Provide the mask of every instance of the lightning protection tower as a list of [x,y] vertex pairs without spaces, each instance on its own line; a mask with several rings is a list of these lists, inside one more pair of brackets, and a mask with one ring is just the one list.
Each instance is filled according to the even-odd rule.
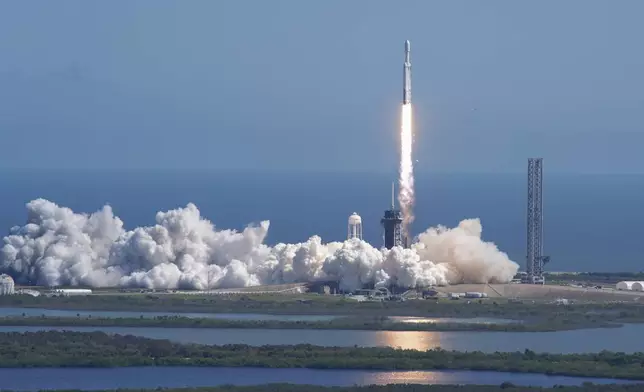
[[392,200],[391,209],[384,211],[384,217],[380,220],[384,228],[384,246],[388,249],[398,246],[404,247],[407,245],[403,242],[402,229],[402,215],[400,211],[395,208],[395,190],[393,182],[392,185]]
[[348,223],[348,239],[356,238],[360,240],[364,239],[363,238],[362,231],[362,220],[360,216],[355,212],[349,216]]
[[543,173],[542,158],[528,158],[528,181],[527,204],[527,261],[526,268],[528,283],[544,283],[543,274],[544,265],[549,261],[549,257],[543,255],[543,210],[542,187]]

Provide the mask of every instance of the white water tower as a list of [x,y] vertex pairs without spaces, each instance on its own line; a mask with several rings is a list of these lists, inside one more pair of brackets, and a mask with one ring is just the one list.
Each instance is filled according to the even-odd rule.
[[362,226],[362,218],[355,212],[349,216],[348,223],[348,239],[356,238],[361,240],[363,239]]
[[3,275],[0,275],[0,295],[11,295],[15,293],[15,290],[14,281],[11,276],[5,274],[1,274]]

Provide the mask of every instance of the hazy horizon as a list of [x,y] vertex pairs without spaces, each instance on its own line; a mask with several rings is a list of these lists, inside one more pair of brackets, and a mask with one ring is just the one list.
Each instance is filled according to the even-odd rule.
[[[155,224],[155,213],[186,206],[189,202],[195,203],[204,217],[212,221],[218,229],[243,229],[246,225],[266,219],[271,221],[267,243],[306,241],[311,235],[321,235],[323,242],[343,240],[346,236],[347,217],[355,211],[363,217],[365,239],[378,248],[382,241],[381,216],[390,203],[391,178],[388,174],[356,176],[347,173],[315,176],[255,175],[239,176],[234,173],[175,172],[75,172],[57,171],[8,174],[0,169],[0,182],[11,185],[0,192],[3,203],[0,207],[0,229],[7,233],[11,226],[26,224],[26,202],[38,198],[45,198],[80,213],[91,213],[110,203],[116,215],[122,218],[127,229]],[[641,220],[644,215],[644,182],[641,175],[551,175],[544,173],[544,197],[545,253],[553,258],[547,270],[560,271],[593,270],[641,270]],[[412,228],[415,235],[434,225],[456,226],[462,219],[479,217],[482,223],[484,240],[493,242],[523,267],[525,259],[526,215],[526,174],[496,174],[476,175],[468,173],[459,175],[418,175],[417,183],[416,221]]]

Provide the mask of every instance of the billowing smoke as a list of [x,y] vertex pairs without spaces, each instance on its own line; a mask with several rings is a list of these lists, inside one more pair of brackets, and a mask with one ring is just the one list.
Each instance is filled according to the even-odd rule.
[[12,228],[0,252],[0,272],[10,273],[18,282],[50,286],[71,285],[85,285],[95,287],[127,287],[200,289],[242,287],[255,285],[330,280],[339,282],[342,289],[352,290],[370,284],[412,287],[465,282],[473,283],[506,282],[512,279],[519,267],[493,244],[481,240],[482,227],[478,219],[465,220],[456,228],[433,228],[420,235],[411,249],[396,248],[379,250],[358,239],[323,244],[320,237],[314,236],[302,243],[270,246],[263,244],[269,228],[268,220],[248,227],[241,232],[215,229],[212,223],[202,217],[194,203],[179,209],[156,213],[156,225],[125,231],[121,220],[114,215],[109,205],[90,215],[79,214],[44,199],[38,199],[27,203],[28,221],[24,226]]

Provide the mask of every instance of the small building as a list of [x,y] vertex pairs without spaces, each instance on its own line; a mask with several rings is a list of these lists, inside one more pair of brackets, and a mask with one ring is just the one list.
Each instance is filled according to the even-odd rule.
[[40,292],[36,290],[28,289],[19,289],[15,291],[16,294],[25,295],[29,295],[33,297],[37,297],[40,296]]
[[1,276],[0,274],[0,295],[13,295],[15,292],[15,285],[14,281],[12,277],[6,274],[2,274]]
[[482,292],[466,292],[465,294],[465,298],[487,298],[487,294]]
[[422,291],[422,297],[426,299],[426,298],[430,298],[438,296],[438,294],[439,294],[437,290],[429,289]]
[[51,290],[51,295],[58,296],[69,296],[88,295],[92,294],[92,290],[90,289],[73,289],[69,288],[71,289],[55,289]]

